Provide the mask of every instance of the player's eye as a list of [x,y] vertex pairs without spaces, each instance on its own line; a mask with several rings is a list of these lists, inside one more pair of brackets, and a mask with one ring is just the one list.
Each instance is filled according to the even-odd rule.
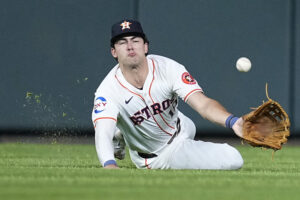
[[126,43],[126,41],[125,40],[121,40],[117,42],[119,45],[122,45]]

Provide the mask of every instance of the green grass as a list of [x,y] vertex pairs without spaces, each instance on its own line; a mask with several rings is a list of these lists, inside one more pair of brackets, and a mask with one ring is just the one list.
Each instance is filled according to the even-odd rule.
[[16,199],[29,200],[40,199],[44,200],[51,199],[68,199],[72,200],[81,199],[103,199],[107,200],[114,199],[147,199],[151,200],[162,199],[166,200],[193,199],[231,200],[238,199],[268,199],[273,200],[292,199],[299,199],[300,189],[300,147],[290,146],[284,146],[282,150],[275,153],[272,161],[272,151],[253,148],[247,145],[237,147],[243,156],[245,163],[241,170],[233,171],[193,170],[140,170],[135,168],[128,157],[123,161],[117,163],[123,168],[119,170],[108,170],[101,168],[93,145],[31,144],[0,144],[0,200]]

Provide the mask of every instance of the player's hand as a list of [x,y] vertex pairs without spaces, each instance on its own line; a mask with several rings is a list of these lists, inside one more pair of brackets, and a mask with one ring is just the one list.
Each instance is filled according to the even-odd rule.
[[243,124],[244,122],[241,116],[235,123],[232,127],[232,128],[237,136],[242,137],[243,133]]
[[118,169],[120,168],[116,165],[112,164],[110,165],[108,165],[103,168],[107,169]]

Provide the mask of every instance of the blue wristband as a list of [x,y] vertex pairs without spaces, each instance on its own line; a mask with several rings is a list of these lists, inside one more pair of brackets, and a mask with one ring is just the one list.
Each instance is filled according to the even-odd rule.
[[232,128],[232,127],[239,118],[234,116],[235,115],[230,115],[226,120],[225,124],[227,128]]
[[108,165],[116,165],[117,167],[117,164],[115,160],[109,160],[105,162],[103,166],[104,167]]

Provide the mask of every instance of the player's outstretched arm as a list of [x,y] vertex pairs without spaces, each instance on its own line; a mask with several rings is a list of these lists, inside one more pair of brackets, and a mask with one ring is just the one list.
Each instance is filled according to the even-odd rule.
[[193,109],[199,113],[202,117],[220,125],[225,126],[225,122],[227,118],[231,115],[220,103],[213,99],[209,98],[202,93],[200,92],[196,92],[190,96],[187,102]]
[[[187,103],[203,117],[213,122],[223,126],[225,127],[228,126],[228,123],[226,126],[226,121],[233,115],[227,111],[220,103],[213,99],[209,98],[202,93],[198,92],[191,95],[188,100]],[[235,119],[238,119],[232,123],[234,124],[229,124],[229,126],[230,127],[234,130],[235,134],[241,137],[242,133],[243,119],[241,118]]]
[[95,133],[95,139],[96,149],[99,160],[104,168],[115,169],[115,168],[119,168],[116,163],[114,156],[113,140],[114,132],[116,128],[116,123],[114,120],[108,119],[101,119],[96,122]]

